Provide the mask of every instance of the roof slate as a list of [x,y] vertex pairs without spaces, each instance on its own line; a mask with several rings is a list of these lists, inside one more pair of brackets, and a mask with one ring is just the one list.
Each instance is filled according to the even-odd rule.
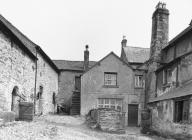
[[166,93],[156,98],[149,100],[149,103],[155,102],[163,100],[171,99],[185,96],[192,95],[192,81],[189,82],[180,87],[173,89]]
[[192,25],[191,25],[186,28],[176,36],[170,41],[169,41],[168,45],[163,48],[163,49],[167,48],[173,44],[185,35],[191,31],[192,31]]
[[35,57],[35,48],[36,44],[34,43],[22,33],[14,26],[8,21],[0,14],[0,21],[14,34],[25,46],[26,48],[27,46],[28,51],[29,49],[31,53],[32,52]]
[[[53,60],[53,61],[58,68],[58,69],[63,70],[74,70],[83,71],[83,67],[84,61],[76,61],[62,60]],[[89,61],[89,67],[91,67],[97,63],[94,61]]]
[[148,48],[135,47],[129,46],[125,46],[127,47],[123,47],[124,52],[125,52],[126,57],[128,61],[128,62],[137,63],[143,63],[149,59],[150,49]]
[[18,38],[21,43],[28,49],[31,54],[32,52],[32,54],[36,59],[36,48],[40,48],[41,49],[37,49],[43,54],[43,56],[48,62],[52,67],[53,68],[58,72],[58,70],[54,63],[52,61],[49,57],[38,45],[33,42],[27,37],[22,33],[14,26],[0,14],[0,22],[2,22],[4,26],[6,26],[14,35],[14,37],[15,35],[17,39]]

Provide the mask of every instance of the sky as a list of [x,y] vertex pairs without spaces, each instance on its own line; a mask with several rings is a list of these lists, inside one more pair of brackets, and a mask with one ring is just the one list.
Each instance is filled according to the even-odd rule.
[[[83,60],[83,54],[85,49],[85,45],[89,44],[90,60],[98,61],[112,51],[116,53],[119,57],[121,50],[121,40],[125,34],[127,41],[127,45],[148,48],[150,47],[151,35],[152,14],[159,0],[16,0],[0,0],[0,13],[24,34],[34,42],[40,46],[51,59],[64,60]],[[169,40],[173,38],[188,26],[192,18],[192,0],[164,0],[166,6],[170,13],[169,18]]]

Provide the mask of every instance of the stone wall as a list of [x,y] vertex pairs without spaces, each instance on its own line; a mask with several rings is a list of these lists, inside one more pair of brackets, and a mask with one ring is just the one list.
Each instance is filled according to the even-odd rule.
[[101,130],[105,131],[110,132],[125,133],[124,126],[125,128],[125,116],[124,116],[125,114],[115,110],[109,109],[100,109],[98,113],[98,122],[101,129]]
[[28,56],[21,48],[22,47],[11,38],[6,35],[2,32],[0,30],[0,110],[7,111],[11,111],[12,93],[14,87],[18,87],[18,94],[22,96],[26,101],[33,102],[33,98],[35,83],[35,61]]
[[[182,139],[192,137],[192,127],[191,123],[174,123],[174,102],[173,100],[167,100],[165,101],[161,101],[156,103],[152,103],[154,104],[150,106],[152,119],[151,122],[151,130],[154,132],[159,134],[160,135],[167,137],[180,138]],[[190,109],[190,121],[192,120],[191,111]],[[190,106],[192,106],[192,102],[191,101]]]
[[103,131],[107,132],[118,133],[125,133],[125,114],[119,111],[112,109],[107,108],[103,108],[101,109],[96,109],[90,110],[89,114],[87,116],[88,126],[90,126],[92,128],[98,128]]
[[[43,56],[39,53],[37,53],[37,59],[38,57],[37,66],[37,78],[36,95],[37,95],[40,89],[40,86],[43,87],[42,100],[41,98],[42,104],[42,108],[43,114],[56,111],[56,105],[55,107],[52,100],[53,98],[53,93],[58,94],[58,73],[54,70]],[[39,104],[40,100],[37,100],[36,103],[36,114],[40,113]]]
[[[134,75],[134,71],[129,67],[121,61],[116,58],[115,56],[111,55],[110,55],[102,61],[96,66],[91,69],[87,72],[82,75],[81,80],[81,115],[85,115],[92,109],[97,108],[98,102],[98,98],[107,98],[122,99],[123,104],[122,107],[122,111],[125,112],[125,124],[128,125],[128,104],[139,104],[140,102],[140,90],[135,91],[134,86],[134,79],[133,81]],[[104,84],[104,72],[116,72],[117,74],[117,87],[105,87]]]
[[74,71],[61,71],[59,77],[59,93],[58,95],[59,101],[58,101],[59,103],[67,105],[69,108],[71,105],[71,101],[73,93],[73,92],[75,89],[75,76],[79,76],[83,73],[82,72]]

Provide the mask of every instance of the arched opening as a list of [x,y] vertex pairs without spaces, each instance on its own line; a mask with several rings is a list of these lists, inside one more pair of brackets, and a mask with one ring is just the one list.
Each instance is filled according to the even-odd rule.
[[17,97],[19,90],[20,89],[16,86],[15,86],[12,91],[12,98],[11,107],[11,111],[16,111],[17,105],[18,104],[17,101]]
[[37,95],[38,105],[38,114],[41,115],[43,114],[43,95],[42,97],[43,93],[43,86],[39,86],[39,91]]

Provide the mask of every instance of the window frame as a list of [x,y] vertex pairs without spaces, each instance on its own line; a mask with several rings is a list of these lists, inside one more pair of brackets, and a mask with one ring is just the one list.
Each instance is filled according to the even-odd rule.
[[[99,108],[113,108],[111,106],[115,106],[116,107],[112,109],[114,109],[117,110],[121,112],[123,111],[123,99],[117,98],[98,98],[97,103],[97,107]],[[101,101],[99,100],[104,100],[102,101],[103,103],[103,104],[99,102]],[[114,101],[116,102],[114,104],[110,102]],[[107,104],[106,101],[107,99],[109,102]],[[118,109],[120,106],[120,110]]]
[[[104,72],[104,86],[109,87],[117,87],[118,85],[117,76],[117,72]],[[111,79],[106,79],[106,75],[113,75],[114,76],[115,74],[115,84],[106,84],[106,82],[107,80],[111,80],[112,81]]]
[[[190,98],[188,97],[184,97],[182,98],[174,99],[174,106],[173,121],[176,123],[180,123],[184,121],[189,121],[189,116],[190,118],[189,114],[190,116]],[[180,117],[181,117],[181,120],[179,121],[177,120],[178,114],[177,115],[178,111],[177,110],[179,107],[176,108],[176,103],[180,103],[178,102],[182,102],[182,112],[181,110],[182,113]],[[187,112],[187,116],[185,117],[187,117],[185,120],[184,115],[184,103],[186,103],[186,106],[185,107],[187,107],[187,109],[185,108],[186,109],[185,112],[186,114]]]
[[[134,77],[134,87],[137,88],[143,88],[144,86],[144,82],[143,75],[136,74]],[[139,78],[139,77],[141,77],[140,81]],[[136,85],[136,83],[137,83],[137,84]]]

